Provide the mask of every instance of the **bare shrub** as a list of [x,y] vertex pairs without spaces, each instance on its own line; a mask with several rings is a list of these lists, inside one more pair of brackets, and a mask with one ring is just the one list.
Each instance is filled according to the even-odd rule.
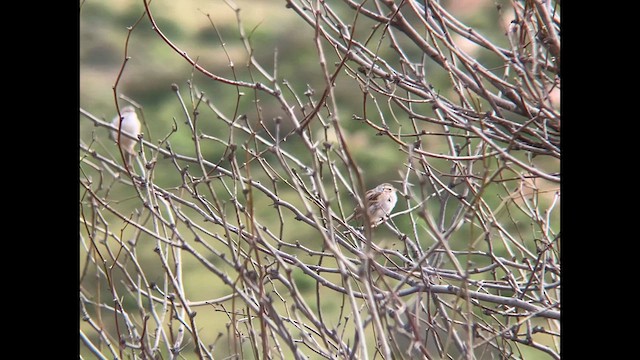
[[[452,2],[402,0],[338,1],[283,0],[297,24],[304,43],[260,43],[261,27],[246,29],[239,6],[229,0],[220,10],[237,14],[236,37],[224,37],[213,16],[204,12],[226,68],[205,65],[205,59],[194,58],[165,32],[154,12],[162,1],[146,2],[128,32],[120,71],[114,77],[112,117],[126,105],[134,105],[144,127],[136,140],[137,155],[130,158],[105,136],[119,128],[87,107],[80,108],[80,128],[103,130],[80,133],[80,354],[102,358],[359,358],[498,359],[502,358],[560,358],[560,172],[560,116],[557,98],[560,87],[560,16],[557,1],[473,2],[486,25],[468,26]],[[193,67],[193,77],[165,87],[178,111],[151,118],[142,102],[121,93],[120,81],[128,76],[130,40],[148,26],[173,54],[173,61]],[[382,182],[398,188],[398,203],[378,227],[349,215],[368,204],[364,193]],[[295,56],[314,59],[313,63],[296,62]],[[233,61],[239,48],[245,62]],[[215,92],[200,90],[214,83]]]

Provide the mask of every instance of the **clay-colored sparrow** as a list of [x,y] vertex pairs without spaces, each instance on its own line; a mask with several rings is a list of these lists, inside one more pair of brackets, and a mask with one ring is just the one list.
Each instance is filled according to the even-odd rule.
[[[120,119],[117,115],[113,120],[111,124],[115,127],[121,129],[122,133],[120,136],[120,140],[122,144],[122,148],[124,152],[132,156],[136,156],[135,147],[137,142],[136,137],[141,133],[141,124],[138,118],[134,107],[130,106],[125,106],[120,110],[123,120],[120,128]],[[118,142],[118,130],[111,130],[111,136],[114,141]],[[134,137],[133,139],[126,136],[124,133],[130,134]]]
[[[386,221],[397,202],[397,189],[388,183],[383,183],[369,190],[365,193],[365,204],[370,222],[371,227],[376,227]],[[357,207],[353,215],[348,218],[347,221],[351,219],[355,215],[355,219],[362,219],[364,214],[361,208]]]

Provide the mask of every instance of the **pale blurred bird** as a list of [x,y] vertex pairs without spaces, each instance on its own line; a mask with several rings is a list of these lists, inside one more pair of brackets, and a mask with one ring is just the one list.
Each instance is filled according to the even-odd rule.
[[[141,133],[141,124],[138,118],[134,107],[130,106],[125,106],[120,111],[122,118],[122,124],[120,128],[120,121],[118,115],[113,119],[112,124],[116,129],[121,128],[122,133],[120,136],[121,146],[123,151],[131,156],[136,156],[135,147],[138,135]],[[114,141],[118,142],[118,130],[111,130],[111,136]],[[133,138],[126,137],[125,133],[130,134]]]
[[[389,183],[383,183],[369,190],[365,193],[365,204],[370,222],[371,227],[377,227],[388,219],[390,214],[397,202],[397,189]],[[361,208],[357,207],[352,215],[345,220],[348,221],[355,216],[356,219],[362,219],[364,214]]]

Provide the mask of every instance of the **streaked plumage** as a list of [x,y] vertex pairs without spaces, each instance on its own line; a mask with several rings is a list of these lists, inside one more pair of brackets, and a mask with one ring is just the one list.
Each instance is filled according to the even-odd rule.
[[[397,202],[397,189],[388,183],[383,183],[369,190],[365,193],[365,206],[367,206],[371,227],[376,227],[386,221]],[[360,219],[364,217],[362,209],[358,207],[354,212],[356,219]]]

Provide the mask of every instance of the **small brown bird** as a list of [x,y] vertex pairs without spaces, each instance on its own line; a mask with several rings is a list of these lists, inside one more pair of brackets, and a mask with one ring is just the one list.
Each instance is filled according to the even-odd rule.
[[[386,221],[397,202],[397,189],[388,183],[383,183],[369,190],[365,193],[365,204],[370,221],[371,227],[376,227]],[[361,208],[357,207],[352,215],[345,220],[348,221],[355,216],[356,219],[360,219],[364,217],[364,214]]]
[[[116,115],[111,124],[115,127],[121,129],[122,133],[120,136],[121,146],[123,151],[128,154],[128,158],[136,156],[135,147],[137,142],[136,138],[141,133],[141,124],[138,118],[134,106],[125,106],[120,111],[122,118],[122,124],[120,127],[120,118]],[[111,136],[114,141],[118,142],[118,130],[111,130]],[[126,136],[125,133],[133,136],[133,139]]]

